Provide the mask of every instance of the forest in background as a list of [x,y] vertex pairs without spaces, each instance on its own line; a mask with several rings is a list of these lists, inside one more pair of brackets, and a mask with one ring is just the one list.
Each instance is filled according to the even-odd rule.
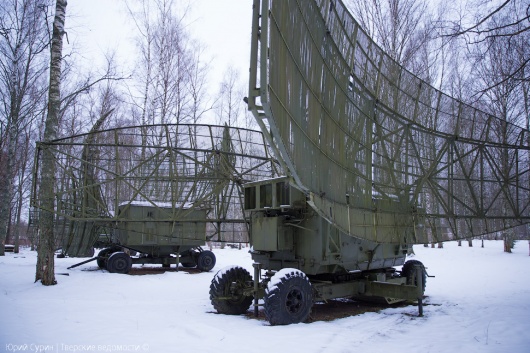
[[[136,27],[135,42],[136,53],[133,68],[127,73],[112,53],[106,54],[103,67],[84,67],[79,65],[83,50],[82,43],[61,55],[60,98],[56,136],[62,137],[85,133],[103,117],[102,128],[163,123],[213,123],[252,128],[256,127],[242,99],[246,94],[246,83],[240,79],[241,73],[234,67],[221,68],[204,56],[204,47],[187,29],[191,4],[172,0],[133,0],[125,2],[124,11]],[[454,3],[413,0],[347,0],[347,4],[364,29],[393,58],[426,82],[452,96],[481,109],[499,118],[528,129],[530,118],[528,63],[530,59],[530,5],[521,0],[496,1],[470,0]],[[32,240],[24,237],[27,226],[36,142],[44,139],[45,125],[49,111],[50,70],[52,33],[56,2],[51,0],[4,0],[0,6],[0,170],[0,234],[1,244],[32,245]],[[211,70],[225,72],[222,82],[209,82]],[[217,93],[212,95],[207,86],[218,85]],[[66,7],[65,30],[68,34],[68,11]],[[0,256],[5,252],[0,245]]]

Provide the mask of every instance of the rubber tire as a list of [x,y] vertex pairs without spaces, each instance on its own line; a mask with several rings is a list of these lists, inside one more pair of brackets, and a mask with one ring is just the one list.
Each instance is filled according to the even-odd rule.
[[272,276],[282,276],[276,280],[274,285],[270,282],[265,292],[264,303],[264,309],[266,317],[271,325],[285,325],[303,322],[309,318],[313,303],[312,286],[306,275],[302,272],[296,269],[285,269]]
[[104,269],[106,268],[106,263],[108,259],[109,254],[116,250],[113,249],[111,248],[107,248],[100,250],[98,254],[98,258],[96,261],[99,268]]
[[216,262],[216,258],[213,252],[207,250],[199,253],[196,260],[197,264],[197,268],[203,272],[209,272],[214,267]]
[[420,265],[422,269],[422,274],[423,284],[422,293],[424,293],[425,292],[427,276],[426,271],[424,266],[421,261],[415,260],[409,260],[403,265],[401,273],[401,276],[407,278],[407,284],[410,285],[417,285],[417,281],[416,274],[414,270],[414,266],[416,265]]
[[[209,294],[211,303],[219,314],[238,315],[245,314],[248,310],[253,300],[253,296],[244,296],[241,292],[247,285],[247,283],[252,281],[252,277],[247,270],[241,267],[230,267],[232,268],[219,270],[211,281]],[[230,299],[218,299],[221,298],[226,298],[230,296]],[[231,285],[235,282],[235,286]],[[230,291],[232,287],[234,290]]]
[[115,252],[111,254],[107,261],[107,266],[106,264],[107,270],[111,273],[120,273],[125,274],[129,272],[132,266],[132,260],[129,255],[124,252],[118,251],[120,252]]

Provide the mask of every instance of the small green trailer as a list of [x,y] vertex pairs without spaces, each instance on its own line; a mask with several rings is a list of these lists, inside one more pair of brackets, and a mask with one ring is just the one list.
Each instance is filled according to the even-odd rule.
[[[207,210],[203,208],[197,208],[190,204],[176,206],[170,203],[155,203],[145,202],[132,202],[120,204],[118,208],[118,214],[112,244],[100,251],[97,257],[98,267],[107,269],[109,272],[128,273],[133,264],[160,264],[166,267],[180,264],[185,267],[195,267],[202,271],[210,271],[215,265],[216,259],[213,252],[200,248],[206,243],[206,220]],[[175,212],[179,213],[179,221],[175,221]],[[121,217],[128,221],[120,221]],[[130,256],[133,252],[136,256]]]

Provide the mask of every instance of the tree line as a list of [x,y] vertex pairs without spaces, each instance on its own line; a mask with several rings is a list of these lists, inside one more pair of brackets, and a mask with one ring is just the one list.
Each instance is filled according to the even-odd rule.
[[[19,235],[28,219],[35,152],[35,142],[87,132],[99,121],[103,127],[114,127],[163,123],[201,123],[210,122],[245,127],[255,126],[242,101],[245,89],[235,68],[215,68],[215,63],[205,58],[204,48],[186,28],[192,8],[175,0],[129,0],[124,8],[135,27],[136,61],[130,72],[124,72],[113,53],[105,55],[105,66],[97,68],[80,67],[77,59],[83,51],[63,52],[61,42],[68,39],[68,15],[66,0],[4,0],[0,5],[0,189],[0,256],[4,254],[5,242],[18,244]],[[452,96],[482,109],[510,123],[529,128],[530,108],[528,65],[530,58],[530,5],[521,0],[492,1],[468,0],[461,3],[429,2],[418,0],[345,0],[348,6],[362,26],[391,57],[422,79]],[[53,274],[44,275],[45,269],[53,266],[53,243],[41,247],[36,279],[45,284],[54,284]],[[53,192],[53,169],[45,170],[46,158],[53,159],[49,151],[44,151],[40,192]],[[227,70],[217,95],[212,97],[207,90],[211,70]],[[507,232],[504,236],[509,241],[514,236]],[[53,220],[51,212],[49,216],[50,231]],[[47,216],[41,215],[41,223]]]

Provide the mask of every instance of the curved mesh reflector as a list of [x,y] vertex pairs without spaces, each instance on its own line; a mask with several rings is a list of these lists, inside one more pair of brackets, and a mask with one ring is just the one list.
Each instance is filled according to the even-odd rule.
[[444,94],[404,69],[387,55],[362,30],[341,1],[317,0],[255,1],[249,104],[285,168],[299,188],[306,192],[313,208],[334,225],[353,236],[378,242],[402,243],[407,242],[420,243],[465,238],[506,229],[530,222],[529,132],[467,105]]
[[[205,240],[229,242],[248,242],[248,231],[242,204],[242,183],[276,176],[276,163],[268,151],[262,133],[258,131],[225,126],[186,124],[166,124],[126,127],[92,132],[37,144],[39,149],[49,148],[53,150],[55,158],[56,182],[54,199],[56,206],[54,210],[44,210],[55,213],[55,231],[66,253],[71,256],[84,253],[91,248],[100,234],[111,234],[120,222],[170,222],[176,227],[188,222],[207,222]],[[143,219],[132,218],[122,211],[132,205],[140,205],[156,209],[158,217],[147,216]],[[31,223],[37,229],[42,200],[38,198],[38,183],[35,177],[32,193],[32,206],[35,210],[32,215]],[[207,210],[206,219],[189,219],[194,209]],[[37,153],[36,168],[41,156]]]

